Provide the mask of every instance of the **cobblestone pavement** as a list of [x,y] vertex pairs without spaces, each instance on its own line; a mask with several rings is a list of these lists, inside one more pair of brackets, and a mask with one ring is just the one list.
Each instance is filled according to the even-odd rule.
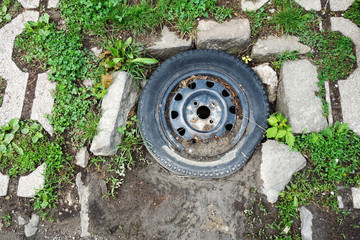
[[[154,214],[154,219],[159,220],[158,214],[163,211],[176,220],[172,221],[186,228],[192,234],[200,239],[235,239],[236,225],[237,223],[243,231],[244,225],[238,222],[235,224],[231,219],[239,217],[233,209],[228,209],[228,205],[235,204],[237,198],[242,199],[249,198],[249,188],[259,187],[272,203],[276,201],[277,195],[290,180],[292,173],[304,167],[304,160],[300,157],[298,166],[291,166],[295,170],[284,169],[280,171],[266,171],[266,166],[274,166],[270,161],[277,161],[285,156],[292,156],[289,152],[280,147],[274,156],[274,146],[268,152],[266,147],[275,143],[267,141],[262,153],[259,148],[255,153],[251,164],[225,181],[223,188],[213,181],[210,187],[202,181],[185,181],[190,186],[184,187],[181,181],[161,172],[161,168],[152,166],[145,170],[146,174],[154,177],[139,177],[140,181],[147,181],[154,185],[154,190],[159,197],[170,188],[169,180],[175,181],[172,185],[181,194],[187,195],[185,200],[196,202],[194,210],[189,204],[183,203],[184,212],[175,211],[176,207],[170,201],[164,200],[164,209],[147,207],[137,214]],[[277,109],[281,109],[288,117],[296,132],[301,133],[305,128],[309,131],[319,131],[332,123],[332,118],[326,119],[322,116],[321,101],[315,97],[316,85],[316,67],[306,59],[284,63],[281,75],[282,81],[279,85],[275,71],[266,63],[273,56],[287,50],[300,50],[304,53],[310,51],[310,47],[302,45],[296,37],[280,38],[269,36],[267,38],[257,41],[253,48],[254,60],[258,62],[254,69],[264,83],[272,102],[277,98]],[[7,82],[3,104],[0,108],[0,126],[6,123],[13,118],[22,118],[23,108],[27,96],[33,96],[29,118],[38,121],[51,136],[53,130],[44,114],[50,114],[54,101],[51,94],[56,88],[55,83],[49,81],[46,73],[37,73],[34,81],[30,81],[29,72],[24,72],[13,62],[12,57],[15,37],[21,33],[27,21],[38,21],[40,0],[19,0],[25,10],[0,29],[0,77],[4,78]],[[343,120],[348,123],[350,128],[360,134],[360,28],[349,20],[342,17],[330,17],[331,30],[338,31],[352,39],[356,47],[357,68],[349,77],[338,82]],[[198,39],[199,48],[230,49],[238,51],[250,43],[250,33],[249,20],[243,19],[222,24],[203,22],[199,24],[203,31]],[[92,194],[99,194],[86,185],[80,172],[76,180],[79,191],[72,201],[76,201],[81,207],[81,212],[66,223],[72,222],[73,226],[66,230],[61,230],[61,224],[53,229],[53,237],[61,233],[65,236],[88,237],[95,232],[91,228],[97,229],[95,218],[102,218],[88,213],[94,206],[89,203]],[[192,47],[190,42],[176,38],[175,34],[164,28],[163,37],[148,50],[154,55],[158,54],[160,58],[165,58]],[[33,197],[35,189],[42,188],[44,181],[42,173],[47,166],[43,164],[31,174],[20,178],[17,193],[19,197]],[[30,220],[18,219],[19,226],[24,224],[25,236],[37,235],[41,238],[46,236],[47,229],[41,224],[37,233],[39,218],[34,214]],[[161,226],[152,234],[162,236],[166,233],[175,238],[180,235],[180,239],[189,239],[183,231],[167,225],[166,219]],[[320,0],[296,0],[304,9],[320,11],[323,7]],[[331,11],[344,11],[353,1],[329,0]],[[9,177],[0,173],[0,198],[6,198],[8,191]],[[254,2],[241,0],[244,9],[255,10],[266,4],[268,0]],[[360,189],[352,188],[354,208],[360,208]],[[48,0],[45,9],[56,8],[58,0]],[[203,223],[197,231],[193,226],[198,220]],[[79,165],[85,169],[88,160],[84,159]],[[99,182],[90,177],[89,181],[98,186]],[[222,195],[224,190],[227,200],[217,198]],[[173,195],[177,202],[181,202],[182,197]],[[116,216],[112,219],[104,218],[106,223],[120,217]],[[307,232],[303,234],[308,240],[312,233]],[[332,95],[327,91],[328,101],[332,101]],[[308,209],[302,209],[302,215],[308,214]],[[282,172],[287,172],[287,176],[276,176]],[[257,176],[252,184],[251,176]],[[37,86],[29,90],[32,83]],[[157,223],[147,226],[154,228]],[[231,190],[238,187],[237,193]],[[254,161],[261,167],[255,167]],[[88,153],[81,153],[88,158]],[[178,215],[172,216],[173,210]],[[312,229],[307,224],[305,229]],[[241,179],[249,179],[247,183]],[[244,186],[236,186],[239,182]],[[34,91],[34,95],[27,92]],[[340,197],[339,204],[343,204]],[[312,221],[312,217],[306,216]]]

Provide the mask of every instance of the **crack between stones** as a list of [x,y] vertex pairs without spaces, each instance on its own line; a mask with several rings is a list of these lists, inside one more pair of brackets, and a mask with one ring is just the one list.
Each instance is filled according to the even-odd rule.
[[30,119],[31,117],[31,113],[34,97],[35,99],[35,92],[38,75],[36,72],[32,71],[29,72],[29,78],[28,76],[26,91],[23,106],[21,115],[21,119]]
[[[329,84],[329,91],[330,99],[331,111],[334,124],[337,120],[338,121],[342,122],[343,120],[342,110],[341,103],[341,97],[339,87],[335,87],[338,86],[337,83],[329,80],[328,82]],[[328,0],[321,0],[322,12],[320,13],[322,16],[323,21],[322,24],[325,32],[326,31],[331,31],[331,22],[330,20],[331,16],[330,1]]]

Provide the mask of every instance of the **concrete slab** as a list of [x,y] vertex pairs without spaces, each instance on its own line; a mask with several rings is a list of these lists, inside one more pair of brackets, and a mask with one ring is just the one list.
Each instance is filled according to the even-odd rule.
[[321,0],[295,0],[295,2],[296,2],[302,7],[306,10],[308,11],[312,10],[319,11],[321,10]]
[[306,133],[313,132],[319,132],[328,126],[326,118],[323,114],[321,99],[316,96],[318,90],[317,81],[318,83],[316,67],[309,60],[299,60],[295,61],[287,61],[283,63],[281,70],[281,78],[278,90],[276,110],[287,116],[294,133],[302,133],[306,128]]
[[8,175],[3,175],[1,172],[0,175],[0,197],[5,196],[7,195],[9,180],[10,179]]
[[199,49],[212,49],[225,51],[229,53],[236,53],[242,50],[250,41],[250,37],[251,33],[250,24],[248,19],[234,19],[227,22],[219,23],[212,21],[208,21],[202,20],[199,22],[197,35],[196,46]]
[[259,0],[255,1],[247,0],[241,0],[241,9],[244,11],[255,11],[262,7],[265,4],[270,0]]
[[46,168],[46,163],[41,164],[36,170],[29,174],[29,175],[20,177],[18,185],[17,194],[20,197],[24,197],[31,198],[35,196],[36,192],[36,190],[41,189],[43,188],[45,181],[45,176],[44,176]]
[[349,126],[352,130],[356,131],[359,136],[360,134],[360,120],[359,122],[360,116],[360,68],[357,68],[349,77],[347,80],[342,80],[338,81],[341,99],[341,105],[342,109],[343,121],[349,124]]
[[288,51],[290,52],[299,50],[300,54],[308,53],[311,49],[307,46],[300,43],[298,38],[294,36],[284,36],[282,37],[270,36],[264,39],[259,39],[255,44],[252,50],[252,57],[253,61],[258,62],[265,62],[273,58],[276,58],[277,55]]
[[50,115],[54,104],[54,99],[51,94],[56,90],[56,83],[48,80],[48,73],[43,73],[38,75],[35,93],[35,97],[33,103],[31,115],[31,119],[37,120],[51,136],[53,132],[53,128],[50,124],[48,118],[44,115]]
[[130,111],[135,104],[138,97],[138,89],[134,84],[131,75],[125,72],[117,72],[113,74],[113,81],[102,101],[102,115],[98,125],[98,132],[92,142],[90,150],[92,152],[97,156],[108,156],[116,154],[116,150],[115,149],[116,145],[120,143],[121,137],[120,133],[117,132],[117,128],[126,124],[127,118]]
[[351,6],[354,1],[355,0],[330,0],[330,7],[331,11],[344,11],[346,10]]
[[15,64],[12,60],[12,55],[13,43],[17,35],[21,33],[24,28],[24,24],[28,21],[37,21],[40,13],[33,11],[26,11],[20,14],[9,23],[3,26],[0,30],[0,76],[7,80],[7,85],[2,105],[0,109],[0,126],[5,124],[13,118],[20,118],[21,116],[25,94],[28,77],[28,73],[22,72]]
[[182,39],[177,36],[174,32],[169,31],[169,30],[165,25],[162,31],[162,36],[160,40],[156,42],[151,46],[146,49],[147,54],[159,59],[164,60],[183,51],[187,50],[192,49],[192,43],[190,39]]
[[262,160],[260,174],[263,181],[263,186],[261,190],[267,197],[267,199],[270,203],[274,203],[278,200],[278,195],[285,187],[289,182],[293,174],[301,169],[306,166],[306,161],[304,157],[298,152],[291,151],[287,145],[280,143],[274,140],[267,140],[262,146]]

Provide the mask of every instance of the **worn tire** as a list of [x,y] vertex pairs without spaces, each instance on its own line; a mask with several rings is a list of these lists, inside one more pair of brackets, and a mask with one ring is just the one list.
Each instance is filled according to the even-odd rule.
[[[210,178],[220,178],[231,174],[240,169],[250,157],[257,146],[263,138],[267,124],[267,120],[269,113],[269,104],[267,95],[261,82],[253,71],[245,64],[235,57],[224,52],[212,50],[193,50],[184,52],[172,57],[161,64],[151,76],[142,93],[138,107],[138,116],[141,134],[147,148],[152,155],[162,166],[171,171],[183,175]],[[183,156],[174,144],[170,142],[161,125],[160,114],[159,114],[162,107],[161,102],[167,89],[172,84],[184,75],[190,72],[199,70],[214,72],[225,75],[231,80],[233,84],[241,86],[246,95],[249,112],[248,122],[245,131],[237,143],[228,151],[215,157],[209,162],[202,162],[194,161]]]

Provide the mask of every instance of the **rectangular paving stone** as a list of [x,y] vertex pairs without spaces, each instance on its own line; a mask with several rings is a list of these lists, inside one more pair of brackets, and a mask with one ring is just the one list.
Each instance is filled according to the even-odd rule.
[[282,113],[287,116],[294,133],[302,133],[306,128],[306,133],[313,132],[319,132],[328,126],[327,121],[323,114],[321,99],[315,95],[319,90],[317,84],[318,81],[316,67],[309,60],[298,60],[296,61],[285,61],[281,69],[281,78],[278,91],[277,104],[277,111]]
[[0,196],[6,196],[7,194],[8,186],[9,182],[9,178],[10,179],[8,175],[4,175],[0,173]]
[[51,94],[55,91],[56,87],[56,83],[48,80],[48,73],[43,73],[38,75],[35,92],[35,97],[33,103],[31,114],[31,119],[38,121],[51,136],[53,132],[53,128],[50,124],[48,118],[45,117],[45,114],[51,114],[53,105],[54,105],[54,100]]

